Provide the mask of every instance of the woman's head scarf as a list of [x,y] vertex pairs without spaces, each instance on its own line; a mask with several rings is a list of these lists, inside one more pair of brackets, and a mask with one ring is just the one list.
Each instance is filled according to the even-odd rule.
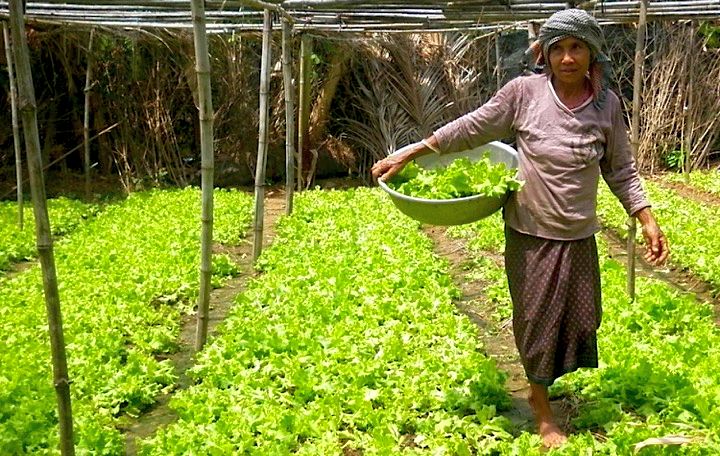
[[582,9],[565,9],[557,12],[550,17],[539,30],[538,39],[530,47],[526,53],[534,62],[535,66],[544,66],[549,70],[547,59],[550,47],[554,44],[568,37],[574,37],[587,43],[591,53],[591,62],[589,70],[591,84],[593,89],[595,106],[599,109],[603,107],[606,99],[611,73],[610,60],[602,51],[604,43],[603,33],[594,17]]

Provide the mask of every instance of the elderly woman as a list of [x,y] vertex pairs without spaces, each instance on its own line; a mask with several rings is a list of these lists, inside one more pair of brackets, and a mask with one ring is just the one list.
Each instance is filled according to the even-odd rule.
[[549,447],[561,445],[567,437],[554,421],[546,389],[559,377],[582,367],[598,367],[596,332],[601,322],[601,300],[598,256],[594,234],[599,230],[596,214],[597,190],[600,173],[628,213],[640,221],[647,245],[645,260],[656,265],[664,264],[669,252],[667,240],[656,223],[639,179],[624,123],[620,100],[608,88],[608,59],[601,51],[603,36],[597,21],[584,10],[568,9],[552,15],[540,29],[539,38],[528,50],[545,73],[516,78],[500,89],[494,97],[478,109],[438,129],[432,136],[376,163],[371,170],[375,178],[388,179],[416,156],[470,149],[491,141],[515,135],[519,154],[519,177],[526,182],[522,190],[510,196],[503,212],[505,223],[505,265],[513,306],[513,327],[516,344],[530,385],[529,397],[544,444]]

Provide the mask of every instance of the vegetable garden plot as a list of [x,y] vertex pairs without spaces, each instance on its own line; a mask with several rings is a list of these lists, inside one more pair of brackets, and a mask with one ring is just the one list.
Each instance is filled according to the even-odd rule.
[[[720,196],[720,172],[717,170],[707,170],[703,171],[694,171],[689,174],[689,185],[700,190],[710,193],[717,196]],[[663,176],[663,179],[670,182],[685,184],[685,178],[683,174],[674,173]]]
[[[18,216],[18,208],[16,202],[0,202],[0,271],[7,269],[11,263],[32,258],[36,256],[34,217],[31,205],[24,210],[25,218],[23,230],[19,229],[17,222]],[[97,205],[85,203],[68,198],[62,197],[48,200],[48,211],[51,222],[52,235],[59,236],[70,233],[86,220],[96,215],[100,209]]]
[[[134,415],[153,402],[158,392],[173,385],[172,365],[156,356],[174,350],[182,311],[191,311],[199,278],[200,193],[193,189],[174,191],[156,191],[134,194],[121,203],[107,208],[99,215],[56,243],[55,253],[67,348],[78,451],[90,454],[123,454],[122,435],[114,428],[122,414]],[[11,278],[0,278],[0,337],[4,342],[0,357],[0,454],[55,454],[57,450],[57,425],[40,267],[33,267]],[[249,224],[251,198],[244,193],[217,191],[215,201],[215,238],[222,242],[237,244]],[[226,257],[217,257],[214,262],[217,270],[216,283],[235,268]]]
[[[655,215],[669,241],[672,263],[689,271],[711,284],[716,290],[720,289],[720,218],[720,207],[706,205],[678,195],[675,191],[663,187],[649,181],[643,181],[653,206]],[[598,200],[598,213],[603,224],[613,229],[623,237],[627,236],[626,213],[605,185],[601,185]],[[638,230],[638,240],[642,239],[640,230]]]
[[[625,291],[626,273],[623,265],[608,257],[607,246],[599,237],[603,291],[603,322],[599,332],[600,370],[584,370],[562,377],[551,392],[569,394],[579,408],[572,424],[577,430],[567,445],[552,454],[633,454],[635,444],[650,438],[677,435],[685,436],[690,443],[683,447],[658,446],[645,448],[641,454],[674,454],[711,455],[720,454],[720,376],[717,369],[720,359],[720,333],[713,319],[713,309],[708,305],[698,301],[690,294],[678,292],[669,284],[653,279],[638,278],[637,302],[629,303]],[[453,228],[452,233],[467,238],[475,266],[470,272],[485,280],[495,280],[502,272],[501,266],[481,260],[484,251],[502,252],[504,245],[501,220],[494,217],[469,226]],[[523,434],[512,444],[516,454],[539,454],[531,436]],[[510,300],[506,287],[503,295],[491,299]],[[603,439],[594,438],[593,433],[603,433]],[[498,292],[503,289],[492,286]]]
[[509,405],[503,377],[480,349],[475,326],[455,309],[451,299],[458,294],[446,270],[447,265],[433,254],[430,241],[418,229],[418,224],[397,213],[377,190],[361,189],[346,191],[311,191],[298,195],[294,216],[280,220],[272,246],[263,252],[258,264],[263,274],[249,284],[216,337],[200,354],[192,373],[198,384],[177,394],[172,403],[180,419],[140,445],[142,455],[195,454],[284,454],[339,455],[355,450],[363,454],[486,454],[509,438],[506,420],[497,416],[496,410]]

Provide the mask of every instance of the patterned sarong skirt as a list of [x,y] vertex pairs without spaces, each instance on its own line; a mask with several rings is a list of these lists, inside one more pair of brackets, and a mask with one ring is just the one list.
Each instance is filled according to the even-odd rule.
[[513,327],[515,340],[527,377],[531,382],[549,386],[558,378],[581,367],[598,367],[597,330],[601,322],[601,293],[597,246],[594,236],[579,240],[563,241],[544,239],[521,233],[505,226],[505,264],[513,306]]

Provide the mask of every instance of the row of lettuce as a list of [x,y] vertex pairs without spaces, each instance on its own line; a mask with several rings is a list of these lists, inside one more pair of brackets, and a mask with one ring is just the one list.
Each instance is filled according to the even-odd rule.
[[[0,202],[0,271],[8,269],[13,263],[34,258],[36,254],[34,223],[34,215],[31,207],[25,208],[23,230],[19,229],[17,203],[9,201]],[[70,233],[86,220],[91,218],[99,212],[99,206],[82,202],[78,200],[62,197],[48,200],[48,211],[52,224],[51,228],[53,235],[60,236]]]
[[[720,331],[715,323],[712,304],[698,301],[692,294],[680,292],[666,282],[638,277],[636,302],[629,302],[625,291],[626,273],[623,265],[610,258],[605,240],[599,237],[604,315],[599,333],[600,369],[579,371],[561,378],[551,389],[552,394],[563,397],[574,408],[571,425],[575,430],[566,446],[550,453],[572,455],[585,454],[628,455],[643,447],[641,442],[660,442],[647,439],[676,436],[675,443],[684,442],[683,446],[651,445],[643,449],[641,454],[657,455],[672,454],[705,455],[720,454],[720,373],[716,367],[720,361]],[[502,272],[502,263],[488,259],[503,250],[502,221],[497,215],[476,224],[451,231],[455,236],[465,238],[470,252],[471,273],[484,280],[495,280]],[[509,297],[505,287],[490,287],[486,303],[497,308],[499,312],[509,312]],[[530,455],[542,453],[530,435],[519,434],[515,444],[516,454]]]
[[687,174],[674,173],[672,174],[667,174],[662,177],[663,181],[679,184],[686,185],[696,189],[716,196],[720,195],[720,169],[709,169],[711,170],[694,171]]
[[[196,189],[157,191],[133,194],[127,200],[107,207],[99,213],[90,206],[63,201],[50,204],[75,222],[64,223],[62,215],[52,220],[55,227],[66,226],[65,235],[56,240],[55,253],[70,373],[77,446],[82,454],[124,454],[124,440],[118,428],[121,417],[133,416],[155,401],[159,392],[173,388],[175,380],[174,368],[163,355],[176,350],[181,313],[192,309],[199,275],[200,194]],[[0,338],[3,342],[0,359],[0,454],[54,454],[57,450],[57,425],[41,274],[40,268],[36,265],[16,273],[0,276]],[[221,242],[238,244],[249,224],[251,198],[245,193],[218,191],[216,195],[215,232]],[[227,258],[219,256],[214,259],[217,273],[215,283],[236,269]]]

